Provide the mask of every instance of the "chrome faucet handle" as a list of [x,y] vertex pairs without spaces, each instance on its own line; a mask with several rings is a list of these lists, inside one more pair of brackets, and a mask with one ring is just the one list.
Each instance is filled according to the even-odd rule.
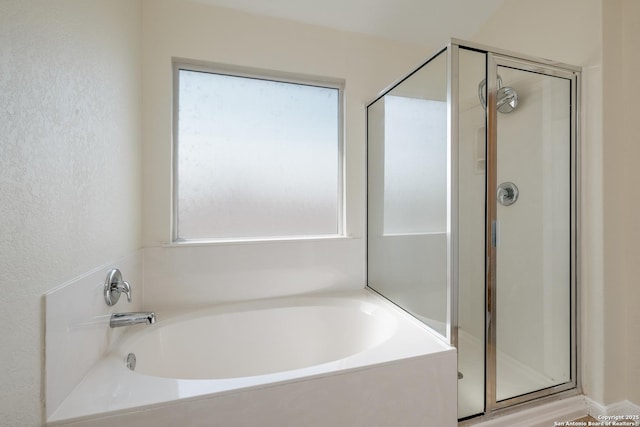
[[117,290],[121,293],[125,293],[127,297],[128,302],[130,303],[131,301],[131,287],[129,283],[125,281],[122,281],[117,284]]
[[104,284],[104,295],[105,301],[108,306],[113,306],[118,302],[121,293],[125,293],[127,297],[128,302],[131,302],[131,287],[129,283],[122,280],[122,275],[120,271],[114,268],[115,269],[110,270]]

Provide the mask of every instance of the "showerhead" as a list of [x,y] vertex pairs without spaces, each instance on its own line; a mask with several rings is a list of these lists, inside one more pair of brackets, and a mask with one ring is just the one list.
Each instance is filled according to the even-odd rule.
[[[502,113],[510,113],[515,110],[518,104],[518,96],[516,91],[513,87],[502,86],[502,79],[498,75],[497,80],[499,88],[497,92],[497,110]],[[485,97],[486,85],[486,80],[483,79],[478,86],[478,95],[482,106],[486,109],[486,101]]]
[[502,113],[510,113],[515,110],[518,104],[518,96],[516,91],[511,87],[501,87],[497,93],[497,110]]

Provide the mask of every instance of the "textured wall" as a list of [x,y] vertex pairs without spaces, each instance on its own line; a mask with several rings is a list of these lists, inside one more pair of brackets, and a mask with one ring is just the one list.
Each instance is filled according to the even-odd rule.
[[0,424],[7,426],[41,425],[42,416],[41,393],[43,338],[42,293],[64,281],[137,249],[140,245],[140,61],[140,4],[129,0],[96,0],[24,1],[3,0],[0,4],[0,219],[0,288],[4,291],[0,300]]

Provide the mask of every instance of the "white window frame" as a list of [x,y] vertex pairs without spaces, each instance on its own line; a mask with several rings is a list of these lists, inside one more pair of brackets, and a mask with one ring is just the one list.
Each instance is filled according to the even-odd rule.
[[[345,201],[346,187],[345,181],[344,140],[344,98],[345,80],[339,79],[244,67],[240,67],[187,59],[173,58],[172,63],[173,76],[172,123],[172,205],[171,238],[173,245],[209,244],[235,242],[275,241],[290,240],[307,240],[341,238],[346,237],[345,225],[346,219]],[[337,234],[309,235],[256,237],[216,238],[205,237],[201,239],[183,239],[178,236],[178,205],[179,187],[178,183],[179,129],[178,123],[179,115],[179,78],[180,70],[194,71],[277,82],[288,83],[334,89],[338,89],[338,155],[337,164],[338,176],[336,213],[337,217]]]

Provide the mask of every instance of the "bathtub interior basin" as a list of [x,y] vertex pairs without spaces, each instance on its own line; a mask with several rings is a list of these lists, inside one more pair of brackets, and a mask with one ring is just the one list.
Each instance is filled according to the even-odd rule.
[[234,312],[183,316],[157,325],[142,332],[121,347],[124,352],[135,354],[136,361],[135,373],[167,378],[186,379],[221,379],[261,375],[319,365],[366,351],[386,341],[393,333],[397,326],[397,321],[388,312],[372,304],[337,304],[334,300],[333,304],[307,305],[278,305]]

